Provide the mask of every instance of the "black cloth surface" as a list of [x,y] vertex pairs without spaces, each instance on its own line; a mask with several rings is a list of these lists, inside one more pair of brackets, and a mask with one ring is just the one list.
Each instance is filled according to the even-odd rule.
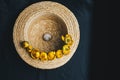
[[42,0],[0,0],[0,46],[0,75],[1,73],[0,78],[2,80],[89,80],[89,74],[90,56],[91,36],[93,17],[93,13],[94,1],[92,0],[50,0],[53,1],[58,2],[64,5],[70,9],[75,15],[79,23],[80,27],[80,43],[74,55],[68,63],[61,67],[56,69],[50,70],[46,70],[36,69],[32,67],[27,64],[20,58],[15,49],[13,42],[13,35],[12,37],[14,23],[17,18],[19,14],[23,9],[36,2],[40,1]]

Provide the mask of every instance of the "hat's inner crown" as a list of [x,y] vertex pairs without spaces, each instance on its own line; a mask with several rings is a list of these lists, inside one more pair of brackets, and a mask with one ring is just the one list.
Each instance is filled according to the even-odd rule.
[[38,48],[39,50],[48,52],[50,51],[54,51],[62,48],[63,44],[64,44],[62,40],[61,39],[61,35],[64,35],[68,33],[67,28],[65,23],[61,18],[54,14],[50,13],[49,14],[45,14],[37,17],[36,19],[32,20],[29,26],[27,33],[28,39],[30,43],[34,48]]

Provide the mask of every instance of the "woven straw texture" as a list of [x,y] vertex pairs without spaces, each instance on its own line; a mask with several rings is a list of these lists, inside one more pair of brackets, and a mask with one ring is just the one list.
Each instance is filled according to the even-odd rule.
[[[21,58],[28,64],[36,68],[43,69],[53,69],[61,66],[68,62],[71,58],[75,52],[78,46],[80,38],[80,34],[79,25],[77,20],[73,13],[67,8],[61,4],[55,2],[47,1],[41,1],[43,2],[38,2],[34,4],[31,5],[23,10],[18,17],[15,23],[13,33],[13,41],[16,49]],[[29,54],[27,53],[25,49],[21,47],[20,43],[23,41],[28,41],[34,48],[38,48],[41,51],[49,52],[49,51],[61,49],[63,45],[63,43],[61,39],[61,35],[63,35],[67,34],[67,33],[71,35],[74,42],[72,46],[71,47],[71,51],[69,55],[66,55],[59,59],[56,59],[51,61],[47,61],[43,62],[39,60],[35,60],[31,58]],[[43,40],[43,35],[45,34],[47,33],[51,34],[52,38],[50,41],[47,41]]]

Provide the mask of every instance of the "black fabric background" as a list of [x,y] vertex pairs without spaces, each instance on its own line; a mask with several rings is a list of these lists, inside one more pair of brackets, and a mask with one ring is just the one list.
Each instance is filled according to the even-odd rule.
[[[75,15],[78,20],[80,27],[81,34],[80,39],[81,37],[80,43],[76,52],[69,62],[63,66],[59,68],[51,70],[44,70],[36,69],[32,67],[27,64],[20,58],[15,49],[13,42],[12,33],[14,24],[17,17],[22,10],[31,4],[42,0],[0,0],[0,80],[90,80],[88,79],[95,80],[104,80],[104,74],[104,66],[107,62],[107,56],[106,58],[107,52],[107,40],[107,36],[108,35],[103,33],[107,33],[106,26],[108,25],[102,25],[106,22],[102,23],[103,22],[99,20],[98,23],[96,20],[98,20],[97,18],[101,18],[96,11],[96,5],[95,1],[91,0],[52,0],[50,1],[55,1],[60,3],[64,5],[70,9]],[[103,18],[102,16],[102,20],[104,20]],[[102,32],[100,31],[103,30]],[[102,45],[102,49],[101,47]]]

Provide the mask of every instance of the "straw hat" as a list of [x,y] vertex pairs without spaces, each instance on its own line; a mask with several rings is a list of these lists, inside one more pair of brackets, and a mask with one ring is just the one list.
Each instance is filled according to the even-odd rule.
[[[67,8],[61,4],[56,2],[47,1],[43,1],[31,5],[23,10],[18,17],[15,23],[13,33],[13,41],[16,49],[20,57],[27,63],[32,66],[36,68],[43,69],[51,69],[59,67],[63,65],[69,61],[75,52],[77,48],[79,43],[80,37],[79,25],[77,20],[73,13]],[[63,35],[67,34],[67,33],[71,35],[74,42],[72,46],[71,47],[71,51],[69,55],[66,55],[61,58],[50,61],[47,61],[43,62],[39,60],[36,60],[32,59],[26,51],[26,50],[21,47],[20,42],[23,41],[29,41],[30,44],[36,48],[41,49],[39,50],[48,52],[52,50],[56,50],[62,47],[61,39],[61,35]],[[50,37],[51,37],[51,39],[50,41],[46,41],[43,39],[43,35],[45,35],[45,34]]]

